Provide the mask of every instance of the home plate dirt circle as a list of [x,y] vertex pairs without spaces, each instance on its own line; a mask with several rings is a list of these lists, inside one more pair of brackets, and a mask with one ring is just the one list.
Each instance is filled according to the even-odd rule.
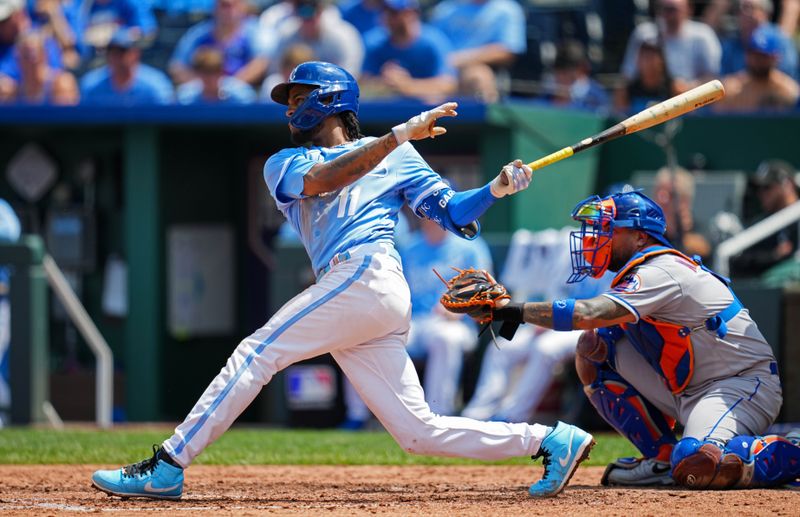
[[542,475],[540,466],[270,466],[195,466],[188,470],[184,496],[180,501],[161,501],[110,497],[90,487],[90,475],[98,466],[6,466],[0,466],[0,515],[76,515],[83,514],[216,516],[221,515],[377,515],[475,516],[490,517],[501,515],[620,515],[763,515],[782,516],[799,515],[800,490],[695,491],[670,489],[626,489],[600,487],[599,482],[603,469],[599,467],[580,468],[565,491],[556,498],[532,500],[527,493],[527,486]]

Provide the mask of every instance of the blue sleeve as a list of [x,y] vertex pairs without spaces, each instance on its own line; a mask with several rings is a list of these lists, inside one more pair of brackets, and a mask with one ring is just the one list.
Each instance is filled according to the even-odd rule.
[[308,155],[308,150],[303,148],[289,148],[280,151],[269,158],[264,166],[264,178],[271,193],[282,211],[295,201],[305,197],[302,193],[304,186],[303,176],[318,162]]
[[424,199],[436,191],[447,188],[446,184],[438,174],[433,171],[410,143],[406,142],[389,155],[392,168],[395,172],[398,186],[401,190],[407,203],[414,213],[417,214],[417,209]]
[[201,22],[188,30],[181,38],[178,42],[170,60],[169,66],[177,64],[182,65],[190,68],[192,55],[198,46],[198,42],[207,32],[206,30],[207,22]]
[[45,41],[44,47],[48,64],[51,68],[58,70],[63,69],[62,54],[59,46],[54,38],[48,37]]
[[268,57],[276,45],[276,40],[269,35],[264,35],[260,34],[257,18],[248,18],[245,22],[245,31],[249,56],[248,61],[260,57]]
[[159,104],[172,104],[175,99],[174,89],[172,83],[165,74],[159,73],[154,83],[156,94],[156,102]]
[[101,79],[101,75],[105,69],[99,68],[89,72],[81,78],[79,83],[80,95],[80,100],[81,104],[93,104],[95,100],[94,95],[95,92]]
[[125,16],[128,26],[133,27],[139,27],[144,35],[147,36],[154,34],[157,28],[156,21],[151,9],[150,5],[145,2],[137,1],[125,0],[121,6],[121,11],[125,12]]
[[786,36],[781,33],[782,52],[778,66],[782,71],[797,81],[798,75],[798,51],[794,44],[792,39]]
[[432,27],[428,27],[428,40],[430,43],[433,60],[433,68],[434,72],[431,76],[447,75],[452,76],[456,76],[456,71],[448,62],[447,56],[452,49],[450,42],[444,34],[436,28]]
[[492,206],[497,199],[491,194],[490,185],[488,184],[484,187],[462,192],[456,192],[450,200],[447,206],[448,213],[455,224],[460,226],[464,226],[476,220]]
[[380,69],[383,64],[383,57],[380,51],[382,50],[384,39],[382,38],[374,38],[367,41],[365,37],[365,58],[362,67],[362,72],[371,75],[376,76],[380,75]]
[[525,53],[527,46],[525,20],[525,16],[521,7],[516,2],[510,1],[503,5],[503,11],[498,18],[497,31],[496,35],[498,43],[502,44],[510,51],[516,54],[520,54]]

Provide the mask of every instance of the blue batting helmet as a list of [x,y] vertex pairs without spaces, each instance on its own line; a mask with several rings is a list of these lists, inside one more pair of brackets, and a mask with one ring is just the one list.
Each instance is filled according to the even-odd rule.
[[328,116],[346,111],[358,112],[359,88],[355,78],[343,68],[330,63],[318,61],[310,61],[298,65],[292,72],[287,82],[276,85],[271,92],[271,98],[276,102],[284,105],[288,105],[290,86],[297,84],[303,84],[317,87],[296,110],[290,119],[290,123],[295,127],[302,130],[308,130],[314,127]]
[[608,268],[611,256],[611,242],[614,228],[629,228],[644,231],[665,246],[672,247],[664,235],[666,230],[666,221],[662,209],[652,200],[638,190],[624,192],[619,192],[606,197],[592,196],[578,203],[572,213],[572,218],[581,223],[581,229],[570,234],[570,248],[573,270],[568,283],[581,281],[588,276],[599,278]]

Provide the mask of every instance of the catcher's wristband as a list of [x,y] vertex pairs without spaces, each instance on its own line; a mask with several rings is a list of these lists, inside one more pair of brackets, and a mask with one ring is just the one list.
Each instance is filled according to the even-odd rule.
[[573,330],[573,314],[576,300],[573,297],[568,299],[558,300],[554,300],[552,304],[553,325],[553,329],[557,331],[569,331]]
[[508,303],[502,307],[493,309],[492,314],[492,319],[498,321],[504,321],[517,324],[521,324],[524,323],[523,316],[523,311],[524,303]]

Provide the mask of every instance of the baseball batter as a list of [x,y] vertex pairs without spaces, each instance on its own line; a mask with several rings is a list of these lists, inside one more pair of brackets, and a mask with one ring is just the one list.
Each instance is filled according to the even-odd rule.
[[483,188],[454,193],[407,142],[442,135],[447,130],[436,125],[439,118],[456,116],[456,103],[447,103],[410,119],[378,139],[361,136],[357,118],[359,89],[355,79],[341,67],[321,62],[306,62],[295,68],[288,81],[273,88],[271,98],[287,107],[290,134],[297,147],[281,150],[268,159],[263,172],[272,197],[300,236],[317,274],[317,282],[284,305],[262,328],[243,340],[172,436],[155,449],[152,458],[114,470],[95,472],[92,478],[95,488],[123,497],[180,498],[183,489],[184,469],[233,423],[275,373],[295,362],[330,352],[370,409],[404,449],[410,453],[466,457],[488,460],[531,455],[544,457],[545,475],[528,489],[532,496],[552,496],[561,491],[594,442],[591,435],[561,421],[554,429],[538,424],[489,422],[436,415],[426,404],[420,382],[405,347],[411,311],[409,293],[392,237],[398,211],[405,202],[418,216],[431,219],[460,236],[472,239],[479,231],[476,220],[496,199],[526,189],[532,172],[518,160],[504,167],[498,176]]
[[[532,323],[563,331],[586,329],[578,343],[576,365],[587,395],[602,416],[638,448],[644,458],[620,460],[608,466],[602,483],[624,485],[677,484],[688,487],[712,489],[782,485],[800,477],[800,448],[784,437],[762,435],[777,417],[782,401],[777,365],[771,349],[726,280],[673,248],[664,236],[666,226],[663,211],[642,193],[636,191],[603,197],[594,196],[579,203],[571,215],[583,226],[571,235],[572,282],[602,275],[607,270],[617,273],[608,292],[587,300],[566,299],[543,303],[509,304],[493,311],[494,319]],[[676,421],[685,426],[681,441],[672,430]]]

